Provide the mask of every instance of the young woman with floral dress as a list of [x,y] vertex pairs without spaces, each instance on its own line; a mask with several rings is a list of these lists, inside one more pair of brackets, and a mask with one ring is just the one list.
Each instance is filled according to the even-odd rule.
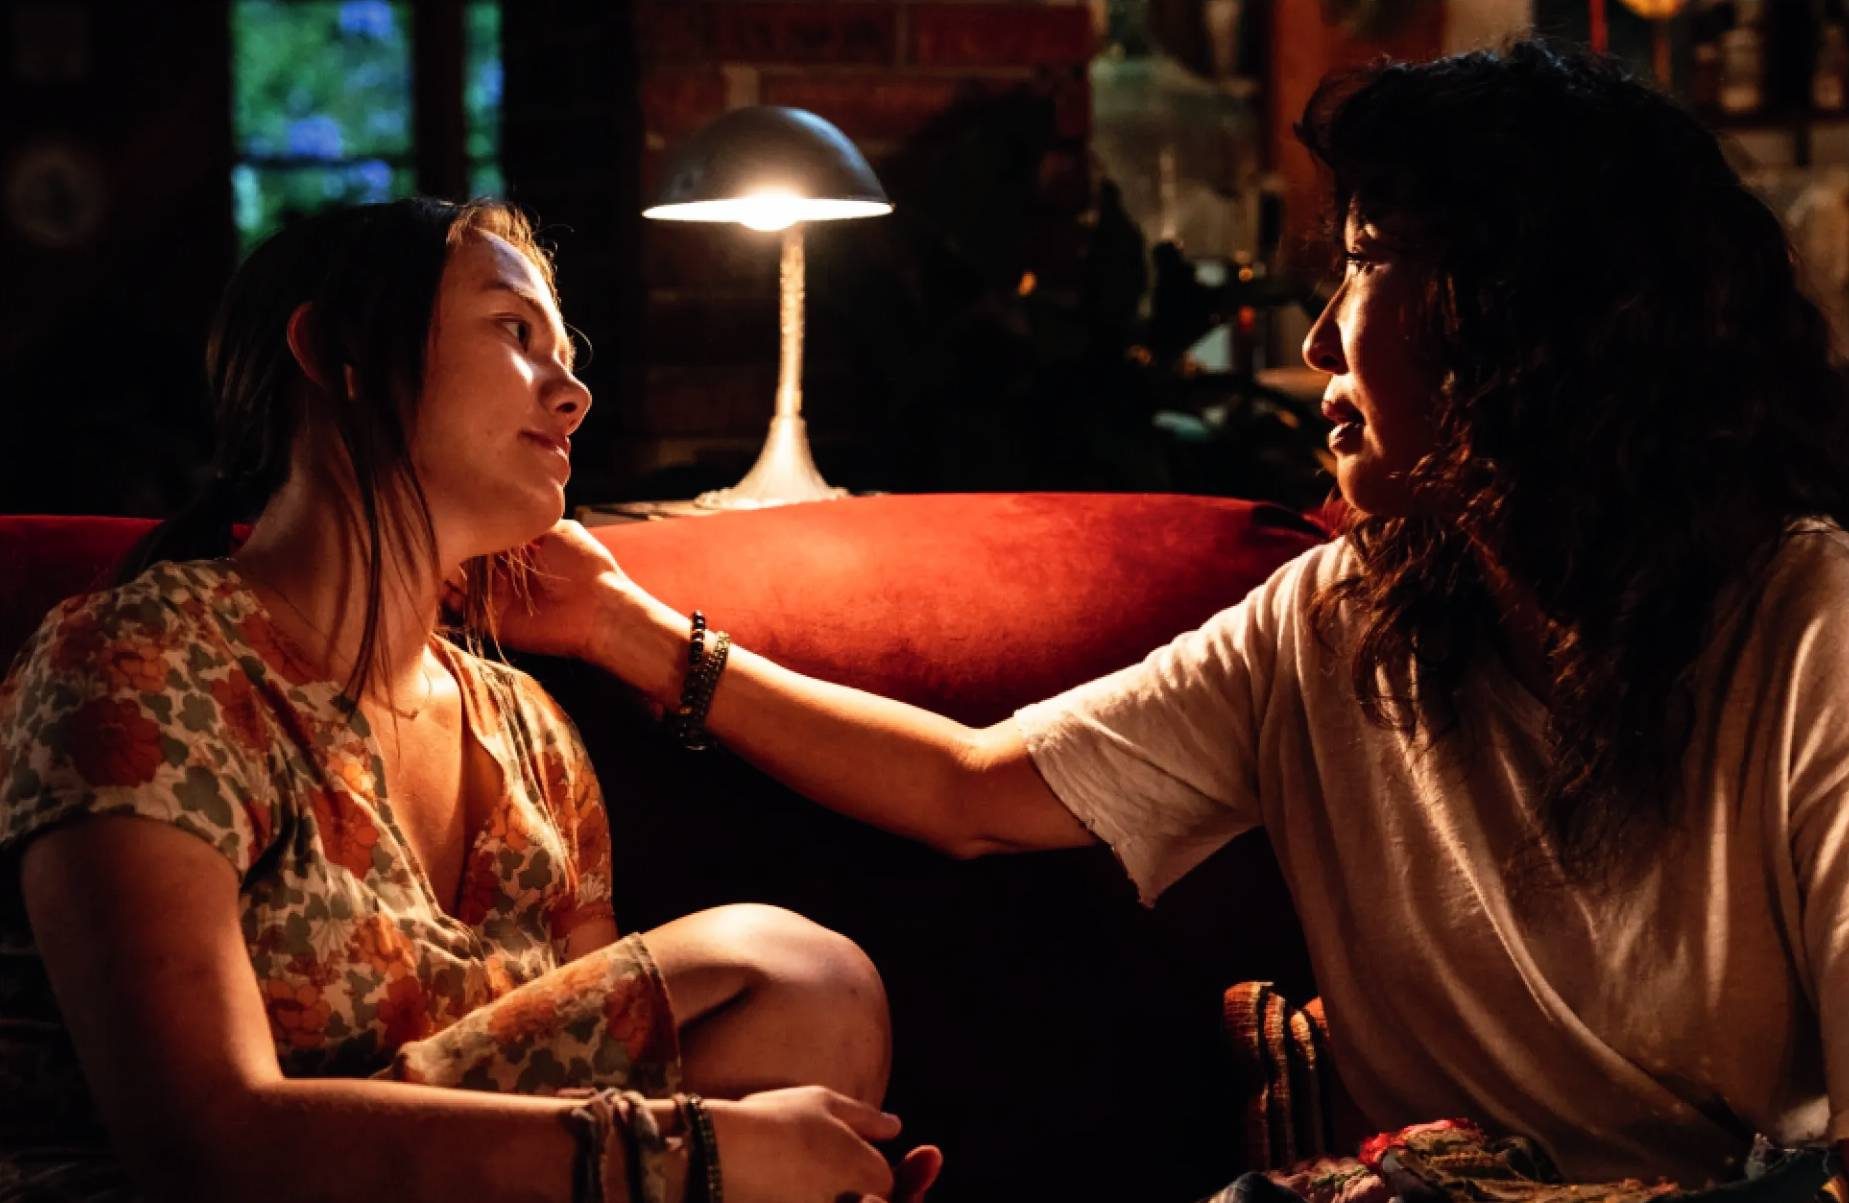
[[[628,1198],[647,1168],[646,1198],[702,1198],[714,1146],[722,1191],[732,1199],[791,1200],[893,1192],[894,1174],[871,1142],[896,1137],[899,1121],[880,1111],[890,1039],[878,973],[848,940],[771,907],[729,906],[621,937],[610,905],[611,840],[597,781],[570,721],[528,676],[477,654],[487,581],[519,579],[515,550],[560,519],[572,434],[589,410],[546,255],[510,207],[414,200],[332,211],[292,226],[256,250],[231,283],[207,353],[219,435],[215,480],[191,509],[155,530],[118,586],[67,601],[47,618],[0,689],[0,947],[0,1198],[547,1199]],[[459,571],[472,618],[456,641],[438,631],[439,598]],[[920,1194],[937,1161],[929,1149],[905,1163],[901,1191]],[[572,1089],[624,1088],[600,1107],[556,1095]],[[231,550],[232,521],[255,515],[247,540]],[[658,1134],[643,1167],[636,1132]]]

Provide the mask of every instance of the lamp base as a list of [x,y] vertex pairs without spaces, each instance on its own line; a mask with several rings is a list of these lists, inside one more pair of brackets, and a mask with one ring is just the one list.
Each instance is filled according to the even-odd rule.
[[816,468],[809,447],[804,419],[795,415],[779,415],[772,418],[766,441],[753,466],[742,480],[733,487],[706,492],[698,496],[695,503],[702,508],[720,510],[765,508],[804,502],[839,499],[848,495],[847,490],[829,486]]

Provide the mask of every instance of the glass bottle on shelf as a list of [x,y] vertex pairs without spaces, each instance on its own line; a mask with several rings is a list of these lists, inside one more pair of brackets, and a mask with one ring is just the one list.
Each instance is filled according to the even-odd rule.
[[1849,110],[1849,25],[1845,25],[1845,16],[1841,0],[1827,0],[1822,6],[1817,25],[1816,58],[1811,75],[1809,92],[1810,108],[1818,114],[1834,115]]
[[1199,11],[1200,70],[1193,69],[1155,43],[1145,32],[1145,4],[1138,0],[1112,0],[1112,38],[1089,70],[1093,102],[1093,151],[1104,173],[1120,188],[1125,209],[1151,246],[1166,240],[1180,244],[1191,258],[1231,256],[1235,251],[1252,249],[1256,232],[1262,131],[1258,118],[1258,80],[1244,73],[1239,48],[1247,33],[1246,6],[1226,0],[1209,0]]
[[1720,75],[1718,93],[1719,109],[1726,116],[1749,116],[1763,111],[1766,99],[1766,52],[1761,0],[1736,0],[1733,25],[1720,35]]
[[1732,6],[1729,0],[1719,0],[1697,6],[1690,16],[1690,72],[1687,88],[1687,97],[1692,109],[1708,116],[1718,111],[1721,67],[1720,36],[1732,23]]

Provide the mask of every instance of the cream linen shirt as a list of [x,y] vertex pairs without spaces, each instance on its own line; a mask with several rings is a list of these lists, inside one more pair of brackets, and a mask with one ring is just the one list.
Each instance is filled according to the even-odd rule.
[[1641,879],[1616,898],[1562,886],[1512,892],[1501,869],[1526,843],[1545,763],[1544,707],[1496,663],[1475,672],[1462,689],[1459,726],[1433,746],[1367,722],[1355,700],[1344,655],[1351,629],[1323,641],[1308,621],[1309,600],[1357,563],[1346,543],[1327,544],[1292,560],[1243,601],[1128,668],[1016,713],[1034,763],[1056,794],[1118,856],[1147,903],[1237,833],[1266,828],[1293,894],[1330,1021],[1338,1073],[1366,1115],[1382,1128],[1459,1114],[1539,1140],[1574,1179],[1667,1175],[1692,1186],[1730,1173],[1759,1131],[1785,1142],[1849,1138],[1849,534],[1814,521],[1794,527],[1752,601],[1730,614],[1701,666],[1697,721],[1684,759],[1688,804],[1679,828],[1650,858]]

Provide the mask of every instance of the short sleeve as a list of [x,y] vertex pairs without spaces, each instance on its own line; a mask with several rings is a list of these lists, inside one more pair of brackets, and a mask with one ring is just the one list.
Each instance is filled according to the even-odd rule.
[[192,834],[218,850],[242,877],[261,855],[275,829],[273,796],[254,788],[267,739],[249,678],[223,647],[202,638],[204,607],[164,595],[144,578],[130,585],[66,602],[52,612],[23,650],[0,696],[0,854],[16,854],[34,834],[85,817],[126,814],[156,820]]
[[1804,949],[1815,991],[1831,1116],[1826,1136],[1835,1141],[1849,1140],[1849,627],[1844,608],[1849,595],[1849,555],[1831,565],[1828,596],[1812,595],[1811,614],[1798,630],[1795,654],[1779,671],[1790,673],[1793,735],[1789,793],[1791,852],[1799,899]]
[[1084,825],[1113,849],[1146,904],[1235,836],[1261,824],[1257,780],[1258,743],[1279,663],[1278,632],[1295,621],[1288,611],[1314,558],[1330,553],[1319,547],[1288,563],[1242,601],[1147,656],[1142,662],[1017,711],[1015,718],[1032,761],[1051,789]]

